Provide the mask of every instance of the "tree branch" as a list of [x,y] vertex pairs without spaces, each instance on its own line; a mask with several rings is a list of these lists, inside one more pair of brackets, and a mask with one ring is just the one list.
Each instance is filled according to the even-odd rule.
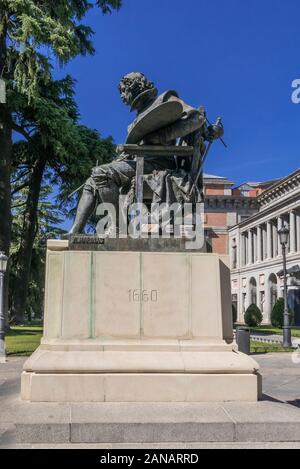
[[19,204],[13,205],[12,206],[11,208],[14,209],[19,208],[26,205],[27,201],[25,201]]
[[12,181],[11,182],[12,186],[13,185],[21,179],[26,176],[32,172],[30,168],[30,170],[27,169],[27,170],[23,172],[20,174],[19,175],[17,178]]
[[13,196],[18,192],[29,185],[29,181],[28,181],[26,182],[25,182],[17,187],[11,191],[11,196]]

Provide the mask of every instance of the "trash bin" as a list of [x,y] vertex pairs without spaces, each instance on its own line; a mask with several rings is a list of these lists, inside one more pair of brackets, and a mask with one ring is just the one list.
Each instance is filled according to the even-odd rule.
[[240,327],[236,329],[236,340],[238,347],[238,351],[239,351],[248,355],[250,354],[250,329],[245,327]]

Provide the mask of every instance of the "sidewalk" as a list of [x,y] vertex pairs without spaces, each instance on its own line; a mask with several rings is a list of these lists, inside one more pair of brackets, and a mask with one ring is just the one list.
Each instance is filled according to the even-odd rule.
[[38,403],[21,402],[19,398],[21,368],[25,359],[21,358],[10,358],[8,363],[0,366],[0,395],[1,405],[0,444],[2,448],[35,448],[46,447],[89,448],[165,447],[189,448],[212,447],[295,447],[300,448],[300,364],[293,364],[290,353],[282,354],[254,355],[262,367],[264,400],[258,403],[222,403],[218,404],[194,403],[190,404],[184,403],[144,403],[86,403],[82,404]]

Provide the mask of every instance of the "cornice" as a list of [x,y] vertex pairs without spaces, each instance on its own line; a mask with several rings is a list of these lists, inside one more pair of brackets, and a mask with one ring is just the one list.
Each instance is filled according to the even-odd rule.
[[[245,228],[253,228],[259,224],[268,221],[269,215],[273,215],[273,218],[281,216],[285,210],[281,210],[285,208],[287,212],[295,210],[298,206],[296,207],[292,205],[299,202],[300,207],[300,191],[293,194],[290,194],[289,198],[282,198],[282,197],[278,200],[276,206],[275,204],[267,207],[263,210],[261,210],[256,213],[252,215],[248,218],[230,228],[230,232],[235,229],[239,229],[243,232]],[[260,220],[260,223],[256,223]],[[298,188],[300,189],[300,184]]]
[[300,194],[300,169],[299,169],[293,173],[274,185],[269,189],[263,192],[257,199],[258,203],[261,208],[261,211],[267,209],[270,204],[274,205],[277,201],[283,198],[286,198],[290,193],[295,191],[295,189],[299,189]]
[[[282,261],[282,256],[276,256],[278,257],[272,259],[268,259],[251,264],[242,267],[237,269],[231,269],[231,274],[234,275],[240,275],[245,274],[248,272],[252,272],[271,268],[275,267],[277,265],[280,267],[278,268],[282,267],[283,259]],[[297,253],[289,253],[287,256],[287,264],[296,262],[300,263],[300,254],[299,252]]]
[[256,197],[246,197],[227,195],[205,195],[205,208],[227,208],[240,209],[245,208],[258,209],[259,208]]

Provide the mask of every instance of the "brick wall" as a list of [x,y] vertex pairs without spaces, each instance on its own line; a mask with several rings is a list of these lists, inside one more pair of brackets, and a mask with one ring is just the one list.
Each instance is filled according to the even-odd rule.
[[222,227],[227,228],[227,212],[205,212],[205,221],[207,226],[211,227],[215,226],[216,227]]
[[224,195],[224,193],[225,187],[221,185],[222,186],[212,186],[208,187],[206,186],[205,190],[205,194],[208,195]]
[[228,244],[227,239],[228,241],[228,236],[225,234],[216,235],[212,238],[212,251],[213,253],[224,254],[228,254],[228,248],[227,246]]

